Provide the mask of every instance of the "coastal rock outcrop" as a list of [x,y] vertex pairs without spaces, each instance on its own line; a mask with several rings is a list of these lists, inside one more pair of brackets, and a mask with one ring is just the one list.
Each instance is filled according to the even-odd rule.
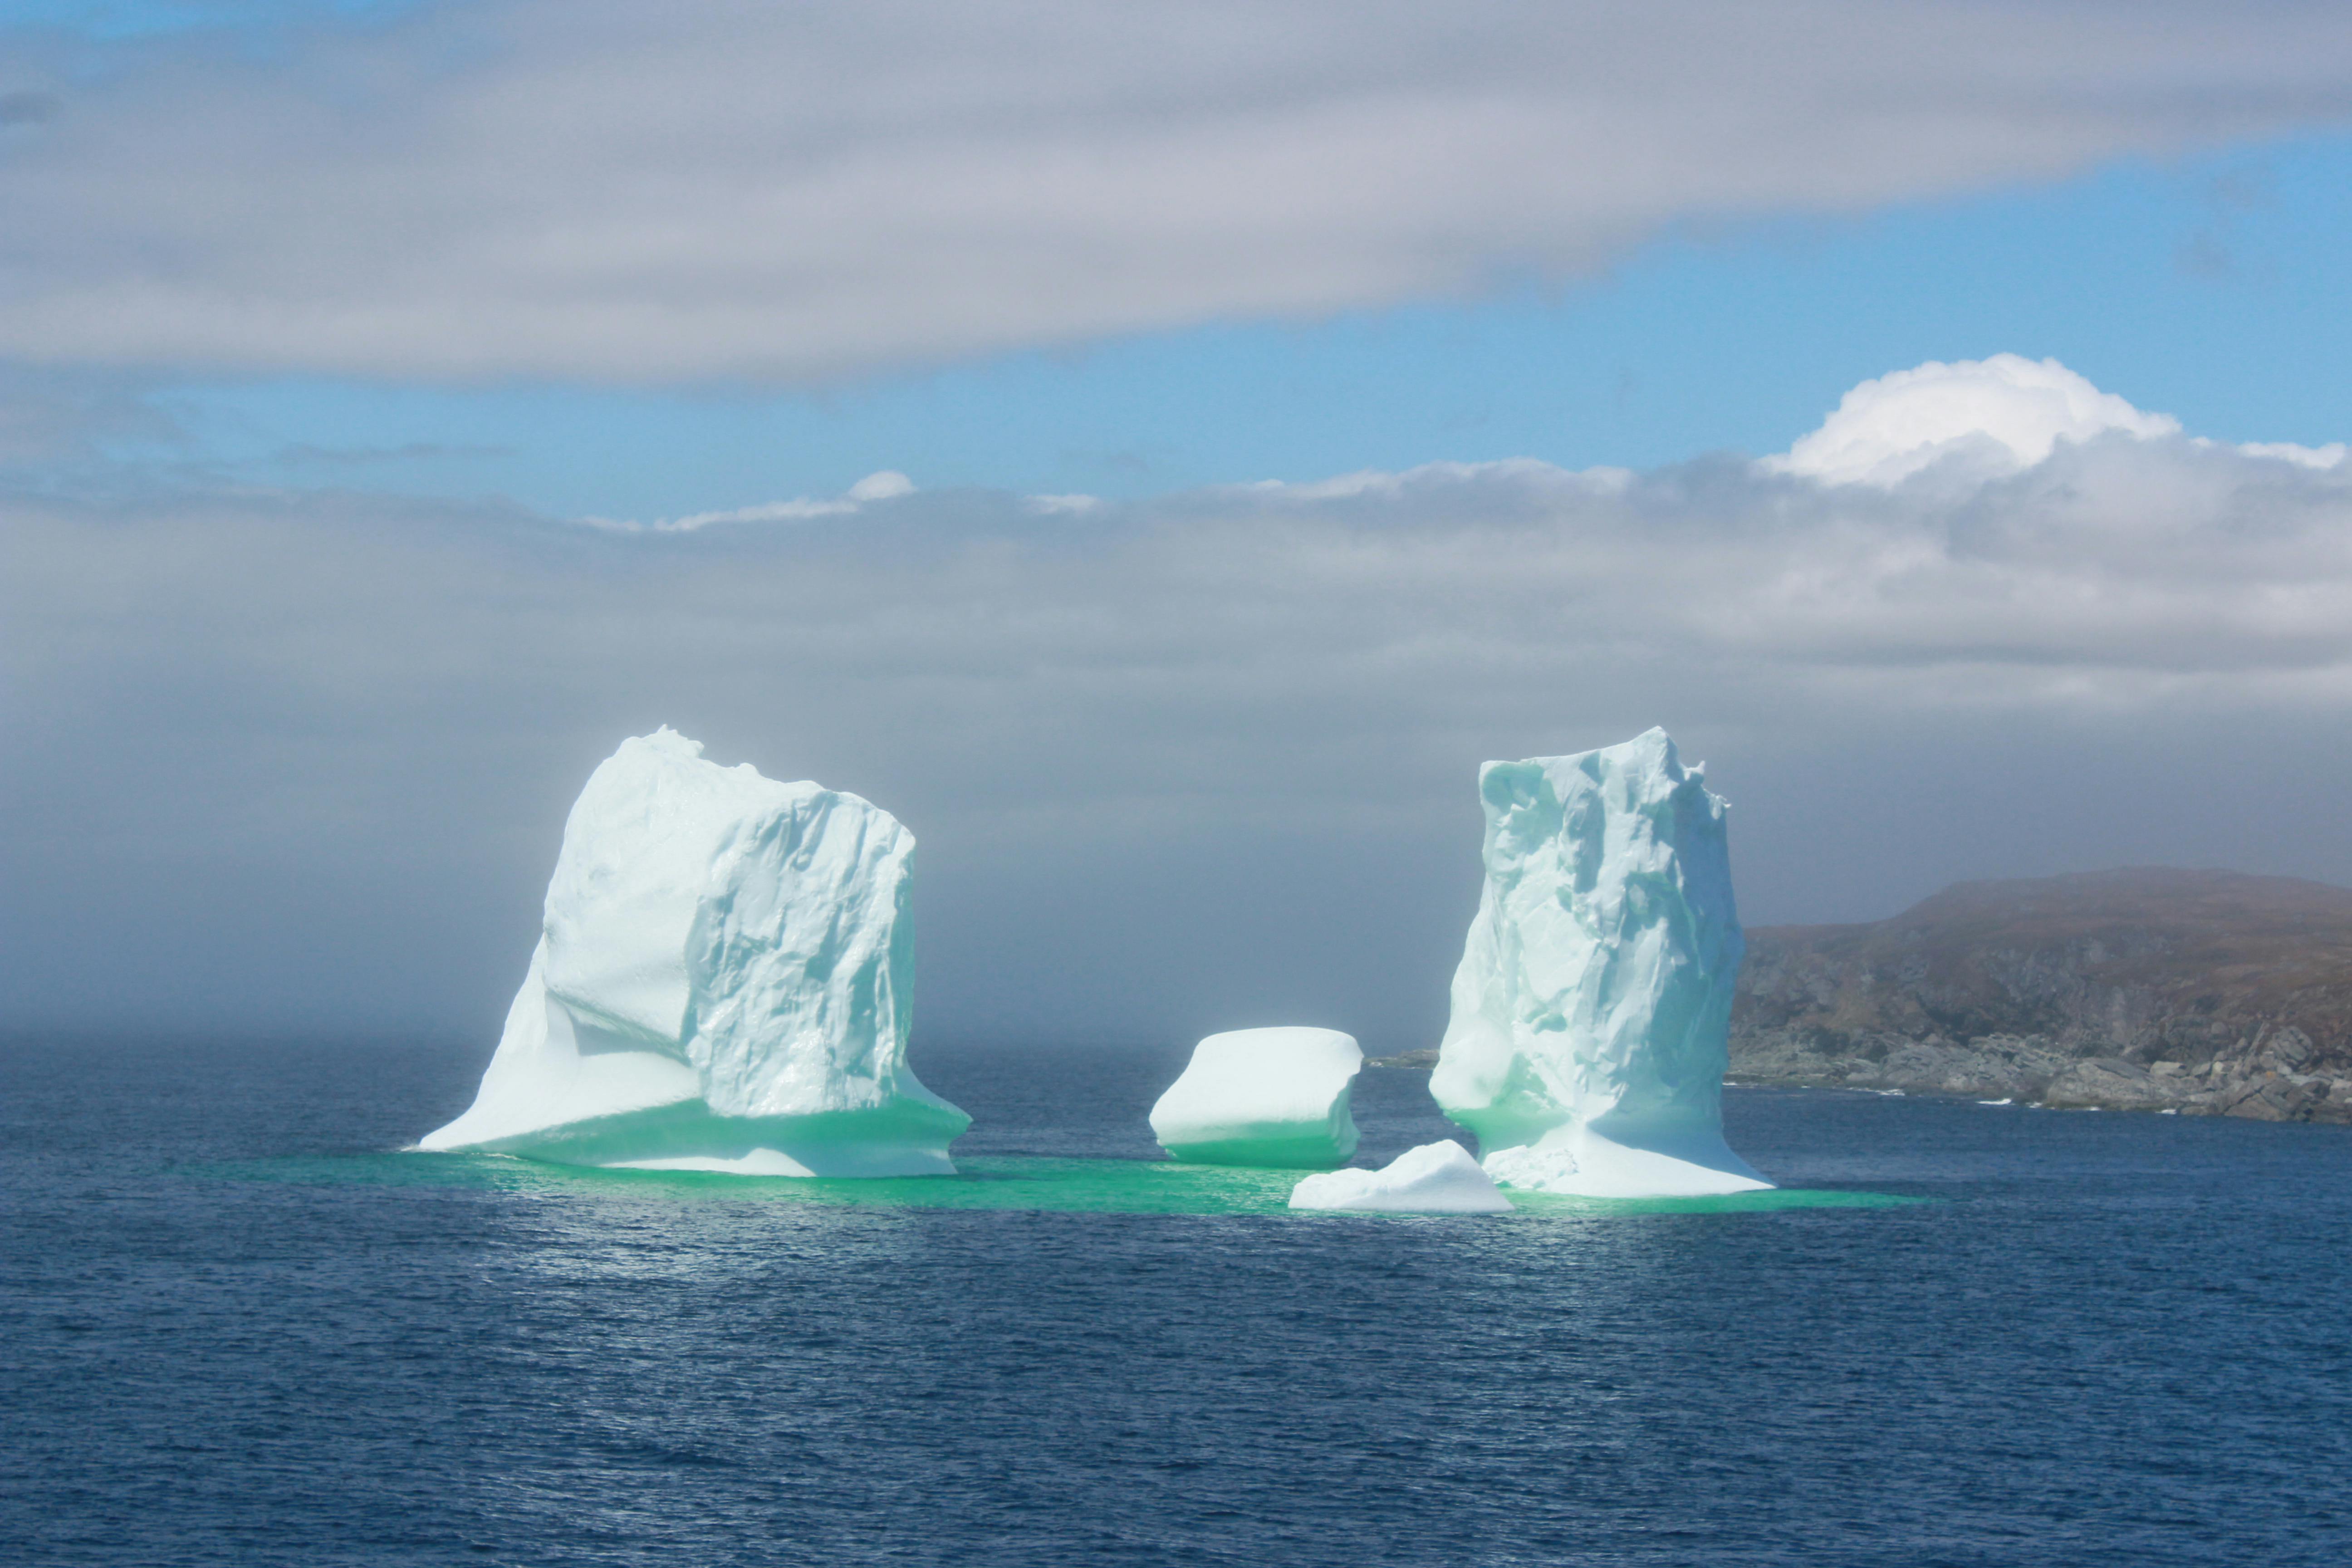
[[2044,879],[1959,884],[1887,921],[1865,925],[1754,929],[1731,1018],[1731,1077],[1737,1082],[1828,1085],[2034,1101],[2058,1107],[2162,1110],[2270,1120],[2352,1121],[2352,890],[2298,879],[2210,871],[2137,868]]

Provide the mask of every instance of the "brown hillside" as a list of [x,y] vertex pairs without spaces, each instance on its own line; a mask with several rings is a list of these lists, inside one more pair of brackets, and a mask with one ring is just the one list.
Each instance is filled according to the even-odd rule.
[[[1958,884],[1886,921],[1860,925],[1752,929],[1733,1018],[1733,1075],[1769,1080],[1877,1082],[1893,1071],[1914,1086],[1963,1092],[1997,1089],[2038,1095],[2087,1058],[2114,1064],[2100,1070],[2182,1092],[2155,1097],[2137,1087],[2122,1101],[2176,1104],[2178,1110],[2227,1109],[2193,1100],[2246,1084],[2291,1084],[2294,1115],[2327,1114],[2335,1079],[2352,1079],[2352,889],[2288,878],[2157,868],[2137,868],[2043,879]],[[2092,1102],[2123,1102],[2086,1091]]]

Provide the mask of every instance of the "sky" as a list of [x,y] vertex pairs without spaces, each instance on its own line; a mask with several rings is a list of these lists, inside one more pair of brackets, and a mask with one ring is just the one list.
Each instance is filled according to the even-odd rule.
[[1328,1023],[1383,1049],[1433,1044],[1477,889],[1477,763],[1601,745],[1664,723],[1733,805],[1735,872],[1748,923],[1879,919],[1954,880],[2155,863],[2352,879],[2343,783],[2352,751],[2352,394],[2341,258],[2352,251],[2352,17],[2324,5],[1521,5],[608,4],[14,4],[0,16],[0,1028],[491,1037],[521,970],[569,800],[621,737],[672,723],[724,761],[866,794],[918,835],[919,1039],[1164,1041],[1262,1022]]

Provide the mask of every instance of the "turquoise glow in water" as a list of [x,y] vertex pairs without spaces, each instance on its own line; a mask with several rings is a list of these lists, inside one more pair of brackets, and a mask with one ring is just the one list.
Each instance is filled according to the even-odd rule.
[[[955,1176],[852,1179],[758,1177],[692,1172],[617,1170],[567,1166],[499,1155],[404,1153],[290,1158],[188,1168],[184,1174],[232,1180],[446,1186],[545,1194],[664,1195],[681,1201],[765,1202],[889,1207],[1145,1215],[1278,1215],[1304,1221],[1341,1217],[1288,1209],[1287,1201],[1302,1173],[1295,1170],[1197,1164],[1169,1161],[1039,1156],[964,1158]],[[1349,1216],[1456,1224],[1506,1223],[1568,1216],[1761,1213],[1801,1208],[1896,1206],[1927,1200],[1864,1191],[1786,1188],[1706,1197],[1605,1200],[1512,1191],[1515,1214],[1491,1216]]]

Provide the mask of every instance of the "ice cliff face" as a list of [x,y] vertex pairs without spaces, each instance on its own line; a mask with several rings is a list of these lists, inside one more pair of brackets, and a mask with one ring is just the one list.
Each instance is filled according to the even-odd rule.
[[1575,755],[1485,764],[1479,781],[1486,817],[1484,891],[1453,986],[1451,1016],[1431,1089],[1446,1114],[1479,1136],[1486,1171],[1507,1186],[1597,1195],[1642,1196],[1715,1194],[1767,1186],[1723,1142],[1719,1117],[1728,1016],[1743,948],[1729,876],[1725,803],[1704,789],[1700,769],[1685,770],[1667,734],[1654,728],[1633,742]]
[[1352,1154],[1359,1141],[1350,1109],[1352,1085],[1364,1061],[1357,1040],[1342,1032],[1311,1027],[1268,1027],[1214,1034],[1199,1041],[1184,1072],[1154,1106],[1149,1117],[1156,1138],[1175,1158],[1193,1163],[1258,1166],[1319,1168],[1340,1164]]
[[699,745],[667,729],[626,742],[594,772],[568,818],[538,947],[474,1106],[419,1147],[508,1151],[575,1163],[798,1175],[868,1175],[950,1173],[947,1148],[970,1119],[924,1088],[906,1063],[913,958],[907,910],[914,839],[891,816],[859,797],[703,762]]

